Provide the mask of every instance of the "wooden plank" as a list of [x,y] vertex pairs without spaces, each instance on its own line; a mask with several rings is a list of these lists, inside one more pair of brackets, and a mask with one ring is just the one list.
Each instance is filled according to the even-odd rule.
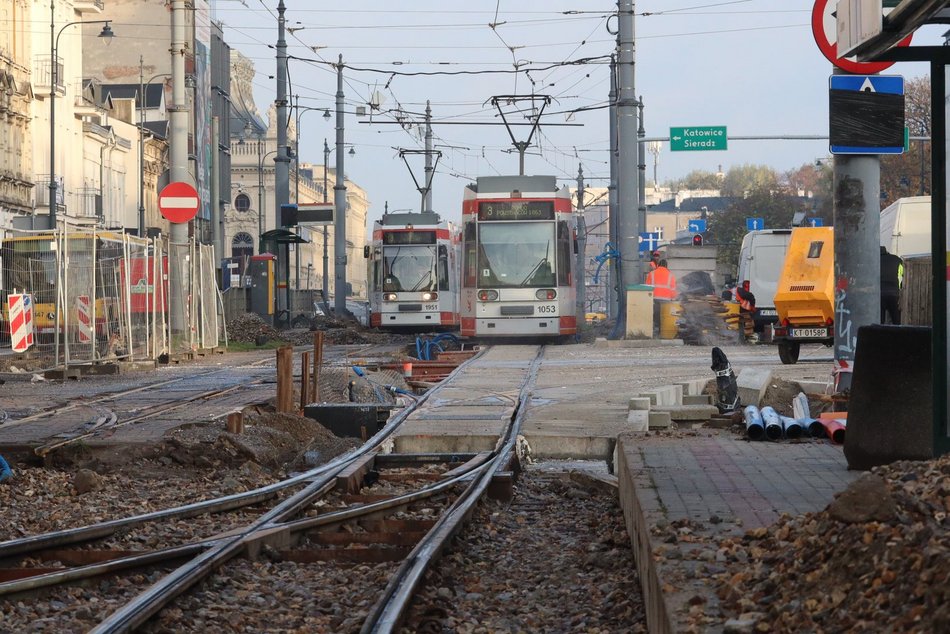
[[242,434],[244,431],[243,413],[239,411],[237,412],[232,412],[227,415],[227,432],[234,434]]
[[609,474],[602,474],[585,471],[573,470],[570,473],[571,480],[587,489],[613,496],[619,496],[619,482],[617,476]]
[[367,504],[375,502],[387,501],[399,496],[395,495],[369,494],[351,494],[347,493],[342,496],[343,501],[348,504]]
[[320,402],[320,386],[319,382],[320,376],[320,372],[323,362],[324,334],[323,330],[314,332],[313,349],[313,402]]
[[365,531],[376,532],[391,531],[395,532],[400,531],[411,532],[420,531],[427,532],[436,524],[436,520],[432,519],[404,519],[389,518],[385,519],[362,519],[357,522]]
[[280,413],[289,413],[293,411],[293,391],[294,387],[293,376],[293,348],[290,346],[282,346],[276,351],[277,373],[277,393],[276,410]]
[[302,412],[309,402],[310,380],[310,352],[304,351],[301,358],[301,371],[300,394],[300,409]]
[[351,464],[339,473],[336,479],[336,489],[344,492],[348,494],[355,494],[359,492],[362,487],[364,476],[375,466],[376,452],[370,452]]
[[403,483],[405,482],[426,481],[437,481],[442,478],[441,474],[435,473],[379,473],[379,481]]
[[478,466],[488,460],[491,456],[492,452],[488,451],[484,451],[476,454],[466,462],[459,466],[442,474],[440,478],[445,479],[452,478],[467,470]]
[[492,499],[504,502],[510,502],[513,498],[514,473],[509,471],[497,472],[492,478],[489,484],[487,491],[488,496]]
[[45,550],[35,554],[34,558],[44,561],[57,561],[67,566],[82,566],[100,563],[122,558],[147,554],[150,551],[114,550]]

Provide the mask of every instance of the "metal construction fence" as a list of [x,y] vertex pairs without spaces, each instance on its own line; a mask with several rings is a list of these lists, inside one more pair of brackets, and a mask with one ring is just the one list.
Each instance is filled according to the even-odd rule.
[[[144,239],[121,232],[67,224],[55,231],[8,231],[0,244],[0,299],[3,313],[0,322],[0,372],[37,371],[120,360],[130,361],[153,360],[165,355],[217,347],[224,329],[220,294],[216,285],[212,248],[203,244],[171,245],[164,238]],[[169,314],[170,293],[182,292],[181,315]]]

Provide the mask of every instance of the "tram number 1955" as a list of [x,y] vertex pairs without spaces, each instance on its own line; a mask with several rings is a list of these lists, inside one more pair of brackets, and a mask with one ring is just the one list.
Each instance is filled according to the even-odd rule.
[[440,309],[439,308],[438,304],[425,304],[424,307],[424,311],[437,311]]
[[540,314],[557,314],[557,304],[549,304],[547,305],[537,305],[537,312]]

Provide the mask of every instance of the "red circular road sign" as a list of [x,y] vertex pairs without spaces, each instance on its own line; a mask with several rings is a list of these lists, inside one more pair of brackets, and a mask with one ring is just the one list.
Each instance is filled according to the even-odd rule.
[[[814,38],[823,55],[838,68],[854,74],[872,74],[881,72],[892,66],[895,62],[860,62],[850,59],[837,57],[837,28],[836,19],[833,15],[837,6],[837,2],[833,0],[816,0],[812,12],[812,27]],[[912,33],[898,43],[897,46],[908,46],[913,38]]]
[[172,182],[162,189],[158,198],[158,203],[161,214],[172,223],[187,223],[196,216],[199,205],[199,198],[198,193],[194,187],[186,182]]

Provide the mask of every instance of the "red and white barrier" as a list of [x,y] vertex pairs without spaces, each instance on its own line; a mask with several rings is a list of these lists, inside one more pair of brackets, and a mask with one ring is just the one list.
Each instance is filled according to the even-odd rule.
[[32,296],[28,294],[9,294],[8,299],[8,312],[10,320],[11,348],[16,352],[23,352],[29,349],[34,343],[34,307]]
[[80,295],[76,297],[78,328],[78,341],[81,343],[88,343],[92,342],[92,320],[90,300],[89,295]]

